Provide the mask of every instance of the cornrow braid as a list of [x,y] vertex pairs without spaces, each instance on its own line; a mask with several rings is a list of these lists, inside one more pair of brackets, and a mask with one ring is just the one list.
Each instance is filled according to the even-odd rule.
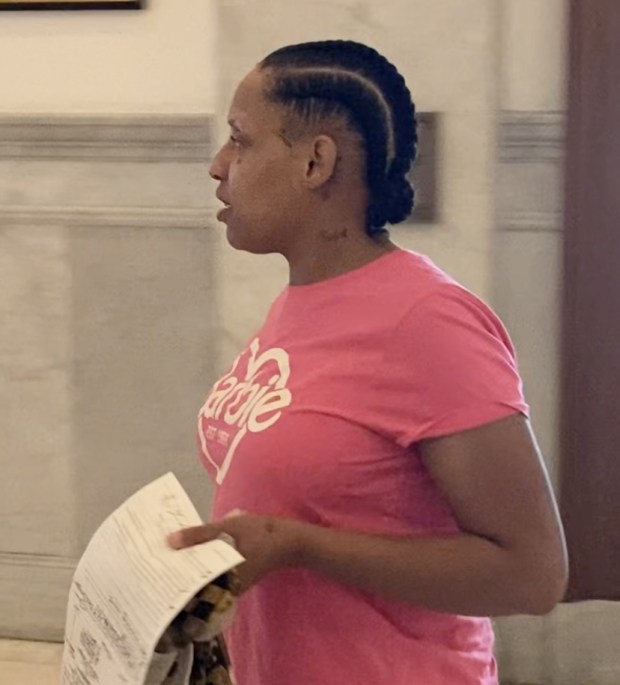
[[[286,78],[291,79],[287,86],[287,93],[295,96],[299,99],[293,105],[316,98],[317,88],[321,88],[321,99],[337,101],[338,97],[342,98],[342,104],[346,105],[348,99],[361,101],[368,96],[367,90],[373,93],[378,106],[383,112],[383,118],[376,117],[383,128],[386,142],[386,173],[395,158],[395,142],[392,111],[383,94],[376,84],[362,74],[339,68],[329,67],[286,68]],[[345,91],[340,95],[339,90]],[[331,98],[328,93],[331,92]]]
[[404,79],[393,65],[373,48],[351,41],[321,41],[284,47],[272,53],[261,62],[260,66],[273,72],[272,85],[267,93],[272,100],[289,107],[305,123],[310,124],[335,115],[343,117],[349,126],[360,134],[364,142],[366,160],[367,182],[371,197],[367,213],[367,231],[371,235],[383,232],[386,223],[396,224],[408,217],[413,207],[414,191],[407,176],[417,150],[417,134],[414,105]]

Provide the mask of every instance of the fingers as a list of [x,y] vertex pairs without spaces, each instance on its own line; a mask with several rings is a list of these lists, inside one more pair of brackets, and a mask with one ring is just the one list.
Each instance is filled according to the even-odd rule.
[[171,533],[167,538],[168,544],[174,549],[182,549],[206,542],[217,538],[222,531],[214,525],[204,525],[184,529]]
[[[235,543],[234,539],[227,533],[223,530],[223,526],[219,526],[215,524],[205,524],[205,525],[187,528],[171,533],[167,538],[168,544],[174,549],[182,549],[206,542],[218,538],[224,539],[224,541],[234,547]],[[227,514],[223,520],[234,518],[244,515],[245,512],[238,509],[234,509]]]

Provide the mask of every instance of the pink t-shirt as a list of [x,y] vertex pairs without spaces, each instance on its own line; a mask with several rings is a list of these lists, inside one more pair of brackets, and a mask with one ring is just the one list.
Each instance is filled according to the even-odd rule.
[[[307,286],[288,286],[274,303],[263,326],[212,391],[199,415],[200,457],[218,485],[213,515],[218,518],[235,509],[301,520],[334,528],[393,535],[457,535],[459,527],[420,459],[416,443],[425,438],[459,432],[526,410],[511,343],[502,325],[487,306],[420,255],[399,249],[346,274]],[[496,685],[497,679],[490,620],[445,614],[382,599],[301,569],[280,570],[264,579],[242,597],[228,639],[237,685]]]

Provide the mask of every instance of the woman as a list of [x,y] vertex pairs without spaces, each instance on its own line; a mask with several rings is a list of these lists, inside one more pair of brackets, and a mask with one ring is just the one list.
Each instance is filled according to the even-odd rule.
[[265,323],[210,394],[198,417],[201,458],[217,484],[213,523],[174,534],[169,543],[180,549],[227,533],[247,560],[239,569],[243,593],[228,641],[238,685],[365,685],[491,685],[497,683],[490,616],[549,612],[563,596],[566,579],[565,545],[554,501],[530,426],[510,340],[493,312],[426,258],[396,247],[383,227],[403,221],[412,210],[413,194],[407,175],[417,147],[414,108],[403,78],[388,61],[371,48],[348,41],[326,41],[286,47],[268,56],[238,86],[229,113],[231,136],[213,161],[210,175],[219,182],[217,196],[225,205],[218,215],[232,247],[256,253],[281,253],[290,265],[290,284],[273,304]]

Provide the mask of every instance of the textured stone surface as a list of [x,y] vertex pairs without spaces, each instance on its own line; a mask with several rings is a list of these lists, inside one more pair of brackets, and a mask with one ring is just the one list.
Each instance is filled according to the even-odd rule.
[[76,459],[74,468],[78,489],[76,495],[80,546],[84,545],[100,521],[129,494],[150,480],[172,469],[196,497],[204,515],[207,510],[208,478],[200,472],[195,446],[195,418],[212,379],[213,362],[216,357],[215,322],[217,314],[214,282],[210,267],[211,234],[208,230],[148,228],[98,230],[86,227],[72,231],[69,256],[73,277],[73,424]]
[[504,231],[497,236],[497,270],[494,299],[498,311],[509,330],[518,354],[518,361],[533,422],[541,448],[552,474],[554,483],[558,485],[559,455],[558,451],[559,417],[559,340],[561,293],[561,232]]
[[69,375],[71,362],[70,311],[71,278],[66,258],[66,232],[58,227],[14,227],[5,225],[0,228],[0,380],[0,434],[3,438],[0,459],[0,552],[67,555],[72,547],[71,417],[72,400]]

